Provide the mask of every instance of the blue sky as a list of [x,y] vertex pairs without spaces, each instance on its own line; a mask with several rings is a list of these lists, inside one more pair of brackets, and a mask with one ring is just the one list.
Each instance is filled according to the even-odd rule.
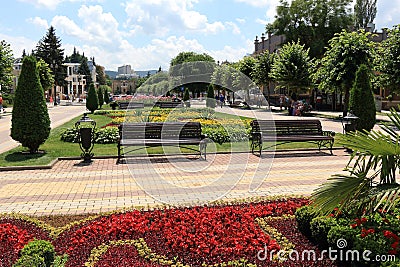
[[[89,57],[95,57],[97,63],[109,70],[116,70],[119,65],[130,64],[134,70],[156,69],[160,66],[164,69],[168,68],[170,60],[182,51],[191,51],[210,54],[217,61],[236,61],[253,51],[255,37],[264,31],[266,22],[273,22],[278,0],[126,0],[122,1],[102,0],[15,0],[3,5],[0,11],[0,38],[10,44],[15,57],[19,57],[24,49],[29,53],[45,34],[51,24],[55,27],[57,35],[61,40],[66,55],[70,55],[75,47]],[[400,23],[400,0],[378,0],[378,9],[375,28],[391,27]]]

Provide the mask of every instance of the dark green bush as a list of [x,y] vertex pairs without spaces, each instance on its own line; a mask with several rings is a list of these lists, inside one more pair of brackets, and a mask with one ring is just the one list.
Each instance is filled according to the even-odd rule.
[[212,85],[210,84],[208,87],[206,103],[206,106],[210,108],[215,108],[216,106],[216,99],[214,97],[214,89]]
[[74,128],[68,128],[63,132],[61,133],[60,140],[66,142],[78,143],[79,141],[78,131]]
[[297,209],[295,213],[295,217],[297,222],[298,228],[303,234],[309,237],[311,237],[311,233],[310,226],[311,220],[316,216],[314,212],[313,213],[313,208],[307,205]]
[[103,87],[99,87],[97,91],[97,93],[99,106],[100,110],[101,108],[104,103],[104,96],[102,88]]
[[382,262],[380,266],[383,267],[400,267],[400,260],[397,256],[396,259],[394,261],[390,261]]
[[13,267],[46,267],[46,265],[44,259],[38,255],[34,254],[35,255],[27,255],[21,256],[15,264],[13,264]]
[[89,87],[88,95],[86,101],[86,108],[93,113],[94,113],[94,111],[98,109],[99,103],[98,95],[97,95],[95,87],[93,83],[91,83]]
[[322,216],[315,218],[311,220],[310,225],[311,235],[314,240],[322,247],[328,247],[328,243],[327,238],[329,232],[333,226],[337,226],[338,224],[336,219],[332,217]]
[[119,132],[117,127],[107,127],[105,128],[101,128],[96,130],[94,136],[94,143],[102,144],[106,144],[117,143],[119,136]]
[[38,150],[40,145],[44,143],[49,136],[50,132],[50,120],[44,96],[43,89],[41,85],[37,68],[35,56],[26,56],[23,61],[22,70],[19,79],[18,85],[15,94],[12,116],[11,137],[22,144],[22,146],[29,148],[31,153],[36,153]]
[[357,130],[365,130],[370,131],[374,126],[376,122],[376,108],[370,80],[370,72],[366,65],[361,65],[356,73],[356,78],[350,93],[349,107],[353,112],[359,118],[356,126]]
[[[25,245],[24,247],[21,251],[21,257],[29,257],[33,258],[37,256],[41,258],[43,258],[45,266],[49,267],[53,264],[55,257],[55,252],[54,247],[49,241],[43,240],[34,240]],[[26,265],[22,265],[20,266],[24,266]]]
[[116,110],[117,106],[118,108],[118,103],[115,101],[113,101],[109,103],[109,106],[113,109],[111,110]]
[[352,248],[358,231],[350,227],[350,225],[336,225],[331,228],[328,233],[327,238],[328,243],[330,247],[335,248],[339,239],[345,239],[347,243],[347,248]]
[[[106,144],[117,143],[119,136],[118,128],[116,127],[107,127],[105,128],[95,129],[94,138],[93,136],[94,142],[94,143],[101,144]],[[78,143],[79,141],[78,132],[76,128],[67,128],[62,134],[61,132],[60,140],[66,142]]]

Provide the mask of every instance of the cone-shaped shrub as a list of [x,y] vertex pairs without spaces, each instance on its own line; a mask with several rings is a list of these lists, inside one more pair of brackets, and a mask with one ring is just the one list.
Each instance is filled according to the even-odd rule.
[[104,93],[103,98],[105,103],[108,104],[110,103],[109,96],[109,94],[107,86],[103,85],[105,86],[101,85],[100,88],[103,88]]
[[365,130],[370,131],[374,126],[376,122],[376,108],[370,80],[370,72],[366,65],[361,65],[356,73],[356,78],[350,93],[350,99],[349,104],[350,110],[352,110],[354,115],[359,117],[356,128],[358,130]]
[[31,56],[26,56],[23,61],[22,68],[17,88],[15,92],[15,96],[12,115],[11,137],[22,144],[22,146],[29,148],[30,153],[36,153],[38,150],[40,145],[44,143],[49,136],[50,132],[50,120],[42,86],[41,85],[36,63],[35,57]]
[[190,99],[189,90],[186,88],[184,92],[183,99],[183,101],[188,101]]
[[99,104],[98,95],[97,95],[95,87],[93,83],[91,83],[89,87],[88,94],[86,102],[86,107],[91,113],[95,113],[93,112],[98,109]]
[[101,108],[104,103],[104,98],[103,91],[101,87],[99,87],[97,92],[98,96],[99,108]]
[[215,108],[216,106],[216,101],[214,97],[214,89],[212,85],[210,84],[208,87],[206,103],[206,106],[210,108]]

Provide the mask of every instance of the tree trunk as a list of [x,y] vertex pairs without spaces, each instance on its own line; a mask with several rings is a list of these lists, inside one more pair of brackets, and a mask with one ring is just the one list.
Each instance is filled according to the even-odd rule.
[[348,110],[349,101],[350,93],[350,88],[346,86],[344,89],[345,89],[344,101],[343,106],[343,117],[347,116]]

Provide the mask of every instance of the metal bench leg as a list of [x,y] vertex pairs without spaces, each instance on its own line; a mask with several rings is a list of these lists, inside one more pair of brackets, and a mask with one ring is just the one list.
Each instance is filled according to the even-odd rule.
[[121,156],[121,147],[119,143],[117,147],[118,149],[118,153],[117,164],[121,163],[120,162]]

